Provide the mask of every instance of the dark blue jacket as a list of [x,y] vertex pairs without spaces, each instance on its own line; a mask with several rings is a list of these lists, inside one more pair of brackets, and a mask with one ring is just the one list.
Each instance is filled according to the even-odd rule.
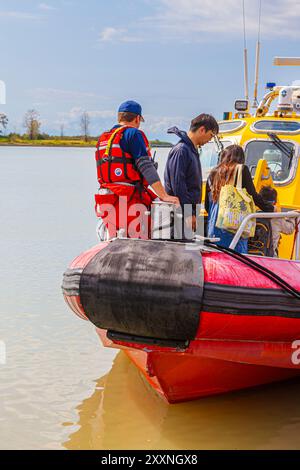
[[172,148],[169,154],[164,174],[165,189],[169,195],[176,196],[179,198],[181,205],[188,204],[193,204],[193,205],[201,203],[202,195],[202,173],[199,155],[197,150],[188,136],[186,132],[180,130],[176,127],[173,127],[168,130],[168,133],[172,133],[180,137],[180,141]]

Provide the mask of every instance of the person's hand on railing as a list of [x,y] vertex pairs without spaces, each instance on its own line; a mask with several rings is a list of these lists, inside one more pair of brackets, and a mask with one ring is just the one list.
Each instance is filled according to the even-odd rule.
[[178,197],[167,195],[169,194],[166,194],[160,197],[160,199],[164,202],[171,203],[178,207],[180,204]]
[[161,200],[161,201],[174,204],[177,208],[180,205],[179,198],[175,196],[172,196],[168,195],[163,186],[161,182],[162,181],[158,181],[154,183],[151,186],[154,191]]

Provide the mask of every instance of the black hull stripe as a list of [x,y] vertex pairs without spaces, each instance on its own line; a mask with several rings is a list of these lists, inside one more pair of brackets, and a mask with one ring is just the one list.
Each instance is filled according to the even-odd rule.
[[63,276],[62,289],[64,295],[69,296],[78,296],[80,293],[79,288],[80,284],[80,280],[83,270],[82,268],[78,268],[72,269],[68,268],[65,272]]
[[204,283],[204,290],[202,311],[238,315],[263,316],[275,316],[300,319],[300,300],[297,299],[279,289],[239,287],[235,286],[209,283]]
[[[226,314],[254,316],[267,316],[282,317],[300,319],[300,301],[279,289],[239,287],[235,286],[210,283],[205,283],[203,295],[202,311]],[[69,296],[81,294],[78,289],[83,269],[68,269],[64,275],[62,288],[65,295]]]

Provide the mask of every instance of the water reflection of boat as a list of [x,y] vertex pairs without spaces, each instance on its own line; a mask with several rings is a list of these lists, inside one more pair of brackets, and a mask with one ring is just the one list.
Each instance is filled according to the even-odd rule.
[[168,406],[151,391],[144,393],[148,385],[122,351],[116,358],[109,374],[98,380],[93,395],[81,403],[77,408],[79,413],[78,430],[72,434],[64,445],[68,449],[215,449],[273,449],[277,448],[292,449],[299,449],[300,413],[299,399],[300,385],[299,381],[231,394],[221,397],[212,397],[192,402]]
[[111,370],[108,374],[97,381],[95,391],[91,397],[85,400],[78,406],[79,416],[79,430],[72,434],[65,446],[70,449],[143,449],[160,448],[160,439],[159,430],[166,415],[168,406],[154,393],[147,393],[148,384],[142,378],[133,365],[123,353],[119,353],[115,359]]

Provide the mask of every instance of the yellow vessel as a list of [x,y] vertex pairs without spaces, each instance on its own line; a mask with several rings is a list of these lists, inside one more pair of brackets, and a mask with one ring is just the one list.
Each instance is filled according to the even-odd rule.
[[[237,144],[242,146],[245,152],[246,162],[253,176],[254,184],[258,192],[264,185],[271,185],[275,187],[278,193],[278,200],[282,211],[300,210],[300,167],[299,163],[300,151],[300,81],[288,86],[278,86],[274,83],[267,84],[267,91],[264,97],[251,115],[250,111],[249,100],[236,100],[235,105],[235,113],[232,119],[232,113],[224,113],[224,120],[219,122],[220,129],[219,142],[210,142],[201,148],[201,161],[203,170],[204,182],[212,168],[218,163],[218,145],[224,148],[232,144]],[[283,236],[279,250],[279,256],[283,258],[294,258],[294,235],[289,236]],[[273,65],[300,65],[300,58],[280,58],[276,57]]]

